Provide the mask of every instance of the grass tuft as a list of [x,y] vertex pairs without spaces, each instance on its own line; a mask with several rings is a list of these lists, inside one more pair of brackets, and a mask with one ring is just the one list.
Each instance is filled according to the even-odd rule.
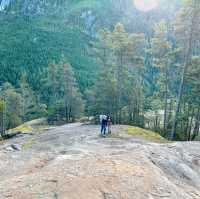
[[22,149],[25,150],[26,150],[32,147],[32,146],[35,142],[33,138],[30,138],[26,143],[22,145]]
[[164,143],[169,142],[159,134],[150,130],[143,129],[138,127],[128,127],[126,130],[126,132],[130,135],[137,136],[135,137],[140,137],[148,141],[156,142],[160,143]]
[[29,125],[25,124],[23,124],[15,128],[10,130],[11,133],[17,133],[15,132],[25,133],[29,133],[33,131],[33,127],[32,129]]

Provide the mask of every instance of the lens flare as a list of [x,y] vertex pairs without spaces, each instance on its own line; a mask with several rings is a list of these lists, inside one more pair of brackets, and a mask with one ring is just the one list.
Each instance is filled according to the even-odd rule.
[[146,12],[150,11],[154,9],[158,6],[158,1],[160,0],[134,0],[135,7],[139,10],[145,12]]

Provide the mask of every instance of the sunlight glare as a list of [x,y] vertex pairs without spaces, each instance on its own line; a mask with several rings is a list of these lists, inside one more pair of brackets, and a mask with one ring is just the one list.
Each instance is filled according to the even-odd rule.
[[134,0],[134,4],[137,9],[141,11],[146,12],[150,11],[154,9],[158,6],[158,1],[160,0]]

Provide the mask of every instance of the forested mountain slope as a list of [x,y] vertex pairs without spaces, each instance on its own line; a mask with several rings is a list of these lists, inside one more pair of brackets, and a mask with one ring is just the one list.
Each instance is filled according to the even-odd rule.
[[[172,17],[173,10],[169,14],[166,6],[161,5],[164,13],[159,9],[147,14],[139,13],[134,7],[132,1],[127,0],[125,1],[97,1],[93,0],[75,1],[71,0],[65,1],[33,1],[27,0],[23,1],[16,0],[1,1],[0,23],[1,29],[0,37],[1,41],[0,52],[2,57],[0,71],[2,82],[8,81],[15,85],[19,84],[20,77],[22,72],[27,72],[31,86],[35,89],[40,87],[41,77],[45,69],[52,60],[59,60],[62,53],[65,54],[69,61],[75,69],[81,88],[84,89],[91,85],[95,80],[98,66],[92,53],[90,42],[95,39],[99,29],[105,27],[112,27],[118,22],[124,22],[129,31],[140,32],[149,32],[153,29],[153,24],[157,21],[158,15],[162,18],[168,18]],[[175,6],[173,4],[169,6]]]
[[[90,116],[96,116],[102,113],[111,115],[114,123],[130,124],[152,129],[171,139],[194,140],[199,135],[200,117],[199,84],[198,80],[200,56],[199,41],[199,2],[195,0],[174,0],[170,1],[164,0],[144,1],[144,4],[139,4],[143,1],[131,0],[49,0],[45,1],[17,0],[0,0],[0,97],[0,119],[3,133],[6,129],[12,128],[23,122],[36,118],[45,116],[53,123],[71,122],[85,115]],[[154,7],[150,8],[148,2],[155,2]]]

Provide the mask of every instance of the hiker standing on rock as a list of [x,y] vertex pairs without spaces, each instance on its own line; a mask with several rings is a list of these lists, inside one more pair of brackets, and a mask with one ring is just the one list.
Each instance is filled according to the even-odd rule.
[[101,131],[101,135],[104,135],[105,137],[107,125],[108,121],[107,120],[107,116],[105,115],[100,115]]

